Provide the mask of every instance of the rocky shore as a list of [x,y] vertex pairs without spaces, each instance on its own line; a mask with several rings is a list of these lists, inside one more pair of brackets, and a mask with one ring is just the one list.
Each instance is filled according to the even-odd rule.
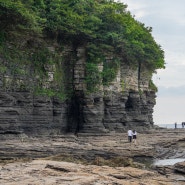
[[170,184],[177,185],[181,185],[185,184],[185,162],[178,163],[174,165],[158,166],[153,166],[153,161],[157,159],[166,159],[185,158],[185,129],[161,129],[157,128],[149,131],[138,133],[138,138],[136,146],[128,144],[127,133],[117,133],[113,132],[104,134],[82,134],[75,135],[71,134],[61,135],[51,135],[39,137],[28,136],[20,133],[16,134],[9,133],[0,135],[0,158],[1,162],[0,169],[0,185],[6,185],[60,185],[111,185],[115,184],[120,185],[137,185],[141,184],[146,185],[150,184],[155,185],[162,184],[166,185]]

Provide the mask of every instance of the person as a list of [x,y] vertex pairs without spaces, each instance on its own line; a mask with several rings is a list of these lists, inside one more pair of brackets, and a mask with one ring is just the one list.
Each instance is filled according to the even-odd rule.
[[177,127],[177,123],[175,121],[175,130]]
[[130,146],[132,142],[133,133],[131,129],[129,129],[127,133],[128,133],[128,141],[130,142]]
[[136,143],[137,135],[137,133],[134,129],[133,134],[133,142],[135,146],[137,142]]
[[184,128],[185,122],[182,122],[182,128]]

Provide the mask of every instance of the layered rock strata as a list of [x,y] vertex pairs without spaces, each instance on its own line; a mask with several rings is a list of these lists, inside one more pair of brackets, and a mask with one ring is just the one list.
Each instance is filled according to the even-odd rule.
[[[115,168],[106,166],[101,167],[99,166],[91,165],[85,166],[83,165],[64,162],[60,162],[43,160],[36,160],[30,163],[21,163],[10,164],[0,168],[1,172],[1,176],[0,183],[6,185],[18,185],[20,184],[25,185],[29,184],[42,185],[49,185],[53,184],[64,185],[82,185],[87,184],[91,185],[96,184],[102,185],[107,184],[130,185],[130,184],[137,185],[144,184],[148,184],[159,185],[157,184],[166,185],[172,185],[176,182],[151,171],[136,169],[129,167],[124,168],[124,167]],[[182,185],[180,182],[178,185]]]
[[[131,147],[127,139],[127,133],[117,133],[113,132],[108,134],[99,134],[80,133],[78,137],[73,134],[68,134],[45,137],[29,137],[23,134],[15,136],[11,134],[6,135],[0,135],[0,174],[1,172],[0,184],[6,185],[29,184],[47,185],[54,184],[66,184],[70,185],[91,184],[127,184],[133,184],[138,185],[142,184],[163,185],[184,185],[185,181],[185,162],[178,163],[173,166],[160,166],[148,169],[150,167],[148,162],[150,161],[150,166],[153,162],[153,158],[173,158],[177,157],[185,159],[184,129],[164,129],[162,130],[151,130],[147,132],[138,134],[137,145],[132,144]],[[146,160],[148,157],[149,161]]]
[[[153,127],[153,117],[152,119],[153,108],[155,104],[155,91],[151,90],[149,86],[149,82],[151,79],[151,75],[143,65],[142,70],[138,70],[137,66],[133,67],[122,61],[118,70],[116,78],[107,86],[103,86],[101,82],[96,93],[87,94],[86,89],[85,77],[86,73],[85,67],[86,63],[86,48],[83,46],[79,46],[74,53],[73,48],[68,48],[61,54],[65,60],[60,67],[65,69],[64,73],[65,77],[65,81],[61,82],[65,87],[73,90],[73,95],[62,101],[55,97],[49,98],[50,97],[36,95],[28,88],[21,88],[23,85],[27,87],[31,84],[36,83],[37,76],[28,78],[23,78],[23,76],[16,76],[16,81],[10,73],[1,74],[0,105],[0,132],[5,134],[11,132],[17,133],[21,132],[34,135],[41,134],[52,134],[68,132],[103,132],[116,131],[121,132],[128,129],[128,127],[139,130],[147,129]],[[42,87],[48,87],[52,84],[56,66],[48,66],[46,68],[49,76],[48,80],[43,83]],[[24,68],[31,73],[32,67],[31,65]],[[99,63],[99,70],[103,71],[103,64]],[[54,53],[56,48],[47,46]],[[6,63],[2,56],[0,59],[2,63]],[[75,53],[77,54],[75,56],[71,55]]]

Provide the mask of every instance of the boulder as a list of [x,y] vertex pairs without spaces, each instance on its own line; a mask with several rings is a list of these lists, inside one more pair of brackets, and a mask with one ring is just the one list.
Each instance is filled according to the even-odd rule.
[[185,160],[184,162],[180,162],[175,164],[174,167],[175,171],[180,172],[185,174]]

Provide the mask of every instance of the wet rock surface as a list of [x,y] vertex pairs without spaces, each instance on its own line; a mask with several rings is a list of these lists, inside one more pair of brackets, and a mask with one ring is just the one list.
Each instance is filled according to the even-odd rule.
[[[21,184],[25,185],[32,184],[36,185],[71,184],[79,185],[84,184],[98,184],[144,184],[181,184],[185,184],[184,175],[184,163],[179,163],[172,166],[167,166],[151,168],[146,163],[142,163],[147,158],[151,159],[156,158],[185,158],[185,146],[184,142],[185,136],[185,130],[181,129],[173,130],[175,129],[160,129],[158,130],[151,130],[144,133],[138,133],[137,145],[132,144],[131,147],[127,139],[127,133],[108,133],[103,135],[95,134],[79,134],[76,136],[72,134],[64,135],[57,135],[37,137],[29,137],[23,134],[11,135],[12,134],[1,135],[0,154],[1,163],[0,170],[1,173],[0,184],[15,185]],[[141,161],[133,160],[140,157]]]

